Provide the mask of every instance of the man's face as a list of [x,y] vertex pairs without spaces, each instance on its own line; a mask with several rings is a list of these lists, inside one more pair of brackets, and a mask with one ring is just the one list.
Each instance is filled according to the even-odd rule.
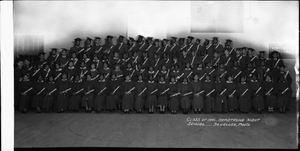
[[87,45],[90,45],[92,43],[90,42],[92,41],[88,40],[86,41]]
[[209,45],[209,41],[207,39],[204,43],[205,45]]
[[96,44],[100,44],[100,39],[96,39],[95,42]]
[[63,55],[65,56],[67,54],[66,51],[63,51],[62,54]]
[[121,44],[123,42],[123,38],[121,37],[120,36],[118,40]]
[[134,44],[132,40],[129,40],[129,44],[132,45]]
[[144,41],[143,40],[143,37],[139,37],[138,40],[140,42]]
[[180,40],[180,44],[183,45],[184,44],[184,40]]
[[112,43],[112,39],[110,38],[108,38],[107,41],[110,45]]
[[264,54],[262,53],[260,53],[260,57],[263,58],[264,56]]
[[168,42],[164,40],[163,43],[165,45],[169,44],[168,43]]
[[57,53],[57,51],[53,50],[52,53],[52,55],[56,55]]
[[171,42],[172,40],[172,43],[176,43],[176,39],[172,38]]
[[230,47],[230,42],[226,42],[225,45],[225,46]]
[[216,44],[217,44],[218,40],[217,39],[213,39],[213,43]]
[[80,43],[80,41],[76,41],[76,44],[75,42],[76,46],[80,46],[81,41]]
[[253,54],[253,52],[252,51],[248,51],[248,55],[252,56]]
[[191,43],[191,39],[190,38],[186,38],[188,39],[186,40],[188,44]]

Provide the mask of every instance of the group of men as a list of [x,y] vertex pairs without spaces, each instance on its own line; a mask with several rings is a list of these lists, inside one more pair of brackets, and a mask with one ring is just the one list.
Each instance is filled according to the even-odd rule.
[[265,109],[271,113],[277,108],[281,114],[289,110],[292,93],[291,85],[292,80],[279,53],[274,50],[267,59],[263,50],[257,55],[254,49],[245,47],[239,48],[232,47],[232,40],[227,39],[224,46],[215,36],[212,40],[205,39],[202,45],[201,40],[190,36],[183,38],[172,37],[169,39],[155,39],[139,35],[137,39],[131,37],[127,40],[122,34],[118,39],[116,44],[112,43],[113,36],[106,36],[104,44],[101,44],[101,38],[96,36],[94,40],[87,37],[82,48],[81,38],[74,39],[74,45],[70,49],[62,48],[61,51],[54,47],[46,59],[43,52],[38,54],[39,60],[31,61],[25,57],[17,58],[15,70],[15,107],[24,113],[29,109],[35,109],[37,113],[53,111],[58,112],[71,111],[78,112],[82,106],[86,112],[95,112],[121,110],[126,114],[134,110],[139,113],[145,110],[153,114],[157,108],[161,114],[168,110],[175,115],[181,109],[185,115],[191,111],[195,113],[226,112],[238,111],[248,113],[253,109],[260,114]]

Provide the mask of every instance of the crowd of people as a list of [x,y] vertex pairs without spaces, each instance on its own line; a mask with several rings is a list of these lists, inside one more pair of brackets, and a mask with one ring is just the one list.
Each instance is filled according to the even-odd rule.
[[96,36],[94,40],[88,37],[82,45],[80,37],[74,40],[74,45],[69,49],[64,48],[60,49],[53,48],[46,59],[44,52],[38,53],[38,59],[31,60],[29,56],[20,56],[16,61],[14,73],[15,93],[15,109],[25,113],[33,109],[36,113],[47,112],[78,112],[83,107],[86,113],[100,113],[104,111],[116,112],[120,109],[124,113],[129,113],[133,111],[140,113],[148,112],[150,114],[158,112],[162,114],[167,111],[173,114],[181,111],[185,114],[192,113],[209,113],[214,112],[218,113],[237,112],[247,113],[254,111],[260,114],[265,111],[271,113],[275,112],[286,113],[290,108],[292,93],[291,85],[292,80],[279,53],[274,50],[267,58],[265,51],[257,51],[252,48],[234,48],[232,40],[227,39],[224,45],[214,36],[212,40],[206,39],[201,45],[201,39],[197,39],[191,36],[184,38],[171,37],[170,39],[155,39],[139,35],[136,40],[130,36],[128,40],[123,36],[117,37],[117,45],[112,43],[113,36],[106,36],[104,44],[101,44],[101,38]]

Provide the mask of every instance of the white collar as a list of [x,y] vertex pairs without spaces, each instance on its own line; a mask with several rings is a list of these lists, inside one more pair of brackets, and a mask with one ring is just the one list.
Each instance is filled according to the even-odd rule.
[[143,80],[138,80],[139,83],[143,82]]
[[176,82],[170,82],[170,84],[176,84]]
[[131,82],[131,80],[126,81],[125,79],[125,82]]
[[117,81],[117,79],[111,79],[111,81]]
[[225,81],[228,83],[233,83],[233,81]]
[[61,79],[61,81],[67,81],[67,79]]
[[148,83],[154,83],[154,81],[148,81]]
[[76,67],[72,66],[74,67],[68,67],[68,69],[74,69]]
[[97,80],[100,82],[105,82],[107,80],[104,79],[102,80]]
[[198,66],[197,70],[202,70],[204,68],[199,68]]
[[45,82],[43,80],[39,81],[39,80],[36,82]]
[[131,71],[133,69],[131,68],[127,68],[128,71]]
[[150,74],[154,73],[154,69],[153,71],[148,71]]
[[191,70],[191,68],[185,68],[185,70]]
[[106,70],[109,70],[111,68],[107,67],[102,69]]
[[241,82],[241,84],[246,84],[246,82]]
[[86,67],[80,67],[80,69],[86,69]]
[[119,69],[117,70],[116,68],[115,71],[122,71]]
[[162,73],[166,73],[168,71],[165,71],[161,70]]
[[91,71],[96,71],[96,69],[91,69]]
[[251,82],[258,82],[258,80],[253,81],[255,80],[251,80]]
[[161,84],[165,84],[165,81],[161,82],[162,81],[158,82]]
[[182,82],[183,84],[187,84],[187,82]]
[[211,82],[211,80],[205,80],[205,82]]

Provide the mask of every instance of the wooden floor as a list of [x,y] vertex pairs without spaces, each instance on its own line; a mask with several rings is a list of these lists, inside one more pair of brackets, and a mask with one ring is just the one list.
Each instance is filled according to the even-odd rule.
[[[295,107],[285,114],[269,113],[257,114],[253,112],[249,114],[235,113],[220,114],[215,113],[209,114],[184,114],[180,113],[175,115],[171,114],[140,114],[104,113],[98,114],[79,112],[81,113],[44,113],[40,114],[32,113],[22,114],[18,112],[15,113],[15,139],[14,144],[16,148],[21,147],[175,147],[198,148],[297,148],[297,135],[296,104],[291,105]],[[248,119],[260,119],[256,122],[248,122],[244,121],[242,124],[250,123],[250,126],[240,126],[236,127],[230,126],[212,126],[216,122],[202,122],[211,126],[188,126],[188,121],[192,118],[223,119],[234,118],[247,120]],[[238,122],[229,122],[233,124]]]

